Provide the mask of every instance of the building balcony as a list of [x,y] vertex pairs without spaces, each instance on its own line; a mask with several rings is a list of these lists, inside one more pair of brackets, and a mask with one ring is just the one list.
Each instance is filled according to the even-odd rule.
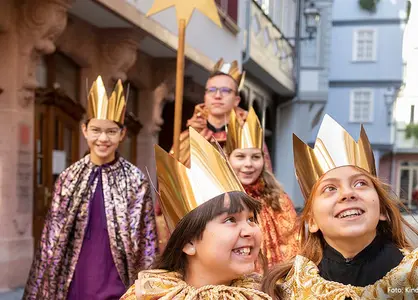
[[[178,45],[178,27],[176,15],[176,10],[173,6],[149,17],[145,16],[152,6],[155,0],[88,0],[84,1],[75,1],[70,10],[71,14],[94,25],[99,28],[132,28],[138,30],[138,35],[141,39],[139,50],[154,57],[175,59]],[[241,41],[238,34],[239,30],[237,23],[237,12],[238,0],[220,0],[218,4],[218,11],[223,24],[222,29],[200,11],[195,10],[187,27],[185,51],[186,61],[196,66],[201,72],[200,76],[205,77],[216,61],[221,57],[228,61],[232,61],[241,55]]]
[[[250,13],[250,20],[246,20],[247,28],[250,30],[245,30],[244,35],[244,51],[249,61],[243,61],[246,63],[245,68],[250,70],[254,74],[259,74],[259,78],[274,90],[283,95],[293,95],[295,87],[293,75],[293,66],[294,48],[284,36],[282,32],[265,13],[259,5],[254,0],[250,2]],[[248,38],[248,31],[250,35]]]
[[412,138],[407,139],[406,136],[405,124],[402,124],[402,123],[397,125],[397,127],[395,137],[395,144],[396,152],[407,153],[418,153],[418,140],[412,137]]

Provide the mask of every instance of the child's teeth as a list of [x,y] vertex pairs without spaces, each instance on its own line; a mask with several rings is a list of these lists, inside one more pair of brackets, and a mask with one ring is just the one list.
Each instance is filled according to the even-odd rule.
[[241,255],[249,255],[250,251],[250,248],[242,248],[235,251],[236,252]]

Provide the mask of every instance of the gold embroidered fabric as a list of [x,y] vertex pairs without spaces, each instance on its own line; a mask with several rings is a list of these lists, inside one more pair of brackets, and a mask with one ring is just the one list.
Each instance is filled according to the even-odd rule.
[[418,299],[418,248],[412,252],[402,251],[406,255],[398,266],[389,271],[384,277],[372,285],[364,287],[358,287],[325,280],[320,276],[318,267],[310,260],[302,256],[297,256],[294,263],[293,268],[294,273],[286,278],[285,282],[279,285],[286,295],[283,299],[292,299],[297,300],[301,299],[342,300],[349,298],[353,300],[390,299],[398,300],[399,299]]
[[182,275],[176,272],[170,272],[163,270],[149,270],[140,272],[137,280],[122,297],[121,300],[152,300],[156,299],[167,300],[171,299],[178,300],[230,300],[234,299],[241,300],[246,300],[250,299],[257,300],[271,300],[272,298],[259,290],[261,277],[256,274],[239,279],[232,282],[231,286],[219,285],[210,285],[199,288],[192,287],[182,280]]

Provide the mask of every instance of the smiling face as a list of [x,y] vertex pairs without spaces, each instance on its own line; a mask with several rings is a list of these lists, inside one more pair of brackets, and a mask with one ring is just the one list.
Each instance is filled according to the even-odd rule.
[[90,151],[91,159],[94,164],[99,165],[111,162],[115,157],[115,153],[117,149],[119,144],[123,139],[126,132],[126,128],[122,129],[114,122],[109,120],[105,120],[91,119],[86,126],[86,124],[82,124],[82,130],[88,144]]
[[225,115],[228,117],[233,108],[237,107],[240,101],[237,90],[237,83],[230,76],[221,74],[210,78],[206,84],[206,90],[204,98],[205,106],[208,110],[211,115],[218,117],[224,117]]
[[312,199],[311,216],[309,223],[309,228],[310,232],[316,232],[320,230],[328,244],[333,245],[341,241],[346,241],[352,239],[372,241],[376,235],[378,221],[386,219],[381,212],[379,197],[373,183],[370,178],[356,168],[349,166],[334,169],[326,173],[321,179],[313,193]]
[[183,250],[188,256],[188,274],[198,274],[199,278],[204,278],[203,282],[214,284],[228,284],[232,281],[246,274],[254,272],[256,259],[258,259],[262,238],[261,230],[256,222],[254,212],[249,210],[245,204],[241,203],[243,210],[235,213],[228,213],[230,202],[229,198],[226,194],[224,201],[225,212],[217,216],[207,223],[202,235],[201,239],[195,239],[184,246]]
[[230,163],[234,171],[237,175],[240,181],[244,185],[249,185],[254,183],[258,179],[261,174],[263,170],[264,164],[264,160],[263,155],[261,150],[257,148],[248,148],[246,149],[236,149],[230,154],[229,159]]

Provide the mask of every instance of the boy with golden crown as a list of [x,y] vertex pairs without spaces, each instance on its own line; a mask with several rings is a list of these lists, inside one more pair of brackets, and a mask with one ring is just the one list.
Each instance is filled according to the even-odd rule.
[[126,300],[166,299],[187,300],[218,299],[238,299],[267,300],[272,298],[260,291],[260,277],[253,273],[259,253],[262,236],[257,223],[257,217],[259,210],[259,203],[247,195],[224,155],[222,149],[218,150],[195,130],[189,127],[190,167],[185,166],[159,147],[155,145],[158,183],[162,209],[169,228],[172,233],[166,248],[152,270],[141,271],[136,282],[121,299]]
[[416,288],[418,284],[418,249],[413,249],[405,234],[404,226],[408,227],[414,234],[418,233],[402,216],[399,210],[400,201],[393,193],[390,188],[377,178],[374,157],[369,141],[362,126],[358,143],[336,122],[326,114],[321,126],[313,150],[294,135],[293,145],[296,175],[306,202],[301,218],[304,226],[300,229],[302,238],[302,247],[299,254],[291,264],[280,265],[266,277],[264,288],[271,296],[280,299],[417,299]]
[[228,156],[230,164],[237,175],[247,194],[257,200],[261,202],[261,208],[259,222],[263,235],[262,252],[266,258],[269,267],[286,261],[295,256],[299,248],[297,215],[291,200],[277,181],[272,173],[266,168],[263,150],[263,132],[258,118],[253,108],[251,108],[243,125],[238,121],[235,111],[232,109],[227,127],[226,152]]
[[23,299],[118,299],[135,280],[138,270],[147,268],[153,263],[157,250],[157,239],[154,212],[149,185],[143,174],[138,168],[119,156],[116,151],[126,132],[124,124],[126,102],[121,81],[117,82],[116,87],[109,99],[100,75],[91,88],[88,99],[88,119],[81,127],[91,152],[61,173],[56,182],[50,210],[46,219],[39,247],[30,272]]
[[[203,104],[196,105],[192,118],[187,121],[187,125],[192,127],[208,140],[214,137],[220,144],[223,148],[226,140],[226,135],[225,126],[228,124],[231,111],[235,111],[239,122],[243,123],[247,116],[247,112],[239,107],[240,99],[239,93],[244,86],[245,72],[240,72],[237,60],[230,63],[224,63],[222,57],[215,65],[206,83],[204,102]],[[189,165],[189,160],[188,131],[186,130],[180,136],[180,153],[179,158],[185,165]],[[268,169],[271,169],[271,164],[267,149],[265,146],[266,162]]]

